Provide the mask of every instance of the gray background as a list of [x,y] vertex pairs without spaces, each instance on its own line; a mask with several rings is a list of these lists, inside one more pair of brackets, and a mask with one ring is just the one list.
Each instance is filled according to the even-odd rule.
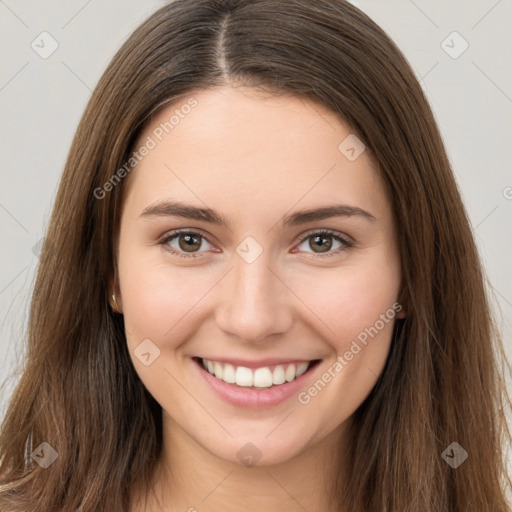
[[[44,235],[58,183],[75,129],[93,88],[115,52],[140,22],[165,2],[160,1],[110,0],[69,0],[65,2],[29,0],[0,0],[0,40],[2,52],[0,75],[1,140],[0,191],[0,380],[5,383],[0,395],[0,416],[18,376],[15,371],[23,353],[22,344],[30,294],[38,260],[37,244]],[[512,357],[512,274],[509,267],[512,250],[512,17],[512,0],[353,0],[355,4],[372,17],[395,41],[409,59],[433,107],[469,213],[475,235],[491,284],[492,298],[508,354]],[[48,56],[53,44],[59,47]]]

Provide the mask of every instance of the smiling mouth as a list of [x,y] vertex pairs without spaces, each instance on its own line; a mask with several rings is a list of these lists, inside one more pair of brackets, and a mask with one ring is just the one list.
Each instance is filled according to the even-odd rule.
[[206,371],[215,377],[229,384],[233,384],[240,387],[260,390],[273,388],[294,381],[309,371],[318,364],[320,363],[320,359],[295,363],[287,363],[261,367],[257,368],[250,368],[217,361],[213,361],[198,357],[194,357],[195,362],[199,365]]

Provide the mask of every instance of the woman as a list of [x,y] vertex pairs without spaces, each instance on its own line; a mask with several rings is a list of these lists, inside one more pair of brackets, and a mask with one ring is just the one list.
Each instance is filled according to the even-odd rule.
[[503,409],[508,399],[499,363],[504,350],[492,322],[472,232],[430,108],[406,60],[387,35],[359,10],[344,1],[178,0],[156,11],[124,44],[97,85],[76,134],[58,192],[33,295],[27,363],[8,410],[0,436],[1,511],[288,510],[369,512],[438,511],[508,511],[503,443],[511,439]]

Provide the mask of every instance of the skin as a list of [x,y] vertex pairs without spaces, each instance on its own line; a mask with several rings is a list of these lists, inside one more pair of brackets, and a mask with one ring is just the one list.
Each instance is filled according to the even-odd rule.
[[[115,309],[124,315],[128,347],[136,372],[163,409],[164,439],[163,453],[146,510],[185,511],[235,511],[243,502],[245,510],[325,512],[336,508],[327,499],[326,486],[332,457],[349,441],[345,433],[352,415],[374,387],[390,350],[393,319],[307,404],[300,404],[296,396],[265,410],[251,410],[226,404],[198,377],[191,357],[215,355],[253,360],[271,357],[323,359],[302,388],[306,390],[333,366],[338,355],[343,356],[360,333],[372,325],[398,301],[401,273],[390,202],[367,150],[350,162],[337,147],[352,131],[337,115],[320,105],[295,97],[264,94],[256,88],[223,86],[194,93],[198,105],[135,167],[126,184],[118,247],[118,276]],[[173,200],[218,211],[230,222],[230,227],[173,216],[140,216],[144,209],[160,200]],[[375,217],[373,221],[359,215],[333,217],[284,228],[280,223],[283,217],[297,211],[341,203],[361,208]],[[348,248],[328,235],[322,246],[333,244],[327,257],[312,236],[301,243],[301,237],[326,229],[339,232],[355,244]],[[203,235],[190,250],[199,257],[190,257],[182,236],[161,245],[161,239],[175,229],[190,229]],[[250,264],[236,253],[236,248],[247,236],[253,236],[264,252]],[[147,338],[160,350],[160,355],[147,367],[134,354],[135,348]],[[144,131],[137,146],[191,96],[165,107]],[[248,467],[239,460],[236,453],[249,441],[262,453],[257,465]],[[134,500],[145,498],[134,487]],[[186,256],[171,255],[169,246]]]

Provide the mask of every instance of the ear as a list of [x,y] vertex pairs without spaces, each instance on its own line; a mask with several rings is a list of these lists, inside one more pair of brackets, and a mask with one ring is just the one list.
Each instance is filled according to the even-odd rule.
[[109,304],[113,311],[116,313],[122,314],[122,306],[121,293],[116,280],[113,276],[109,281],[108,294],[108,298]]
[[407,314],[406,311],[400,303],[401,308],[400,311],[397,312],[396,317],[396,318],[401,319],[402,319],[406,318]]
[[403,319],[407,317],[407,305],[409,302],[409,295],[404,287],[401,288],[396,304],[397,306],[395,310],[397,319]]

